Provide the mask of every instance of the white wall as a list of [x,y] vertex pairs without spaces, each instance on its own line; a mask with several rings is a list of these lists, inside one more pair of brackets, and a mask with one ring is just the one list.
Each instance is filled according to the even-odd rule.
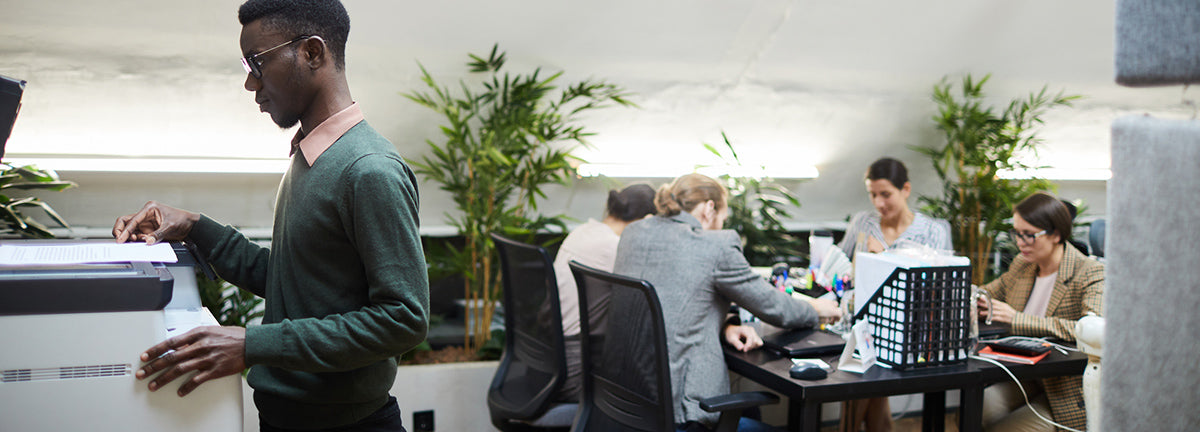
[[[1194,109],[1184,104],[1195,95],[1177,88],[1127,90],[1112,83],[1113,4],[1091,0],[1034,1],[940,0],[831,2],[771,0],[744,2],[701,0],[563,2],[548,0],[417,2],[347,0],[353,24],[347,53],[350,84],[369,121],[411,159],[425,154],[425,139],[438,139],[438,118],[399,95],[420,88],[418,60],[445,84],[463,77],[466,53],[485,53],[496,41],[507,51],[514,73],[538,66],[567,72],[563,79],[601,78],[635,91],[640,109],[611,109],[590,115],[587,124],[598,134],[585,158],[605,162],[648,160],[702,161],[707,155],[700,142],[718,143],[724,129],[746,159],[816,164],[821,178],[794,186],[804,204],[794,223],[837,221],[869,206],[860,180],[866,165],[886,154],[908,163],[917,193],[934,193],[937,183],[927,162],[907,146],[938,143],[929,91],[945,75],[994,73],[988,88],[999,104],[1042,87],[1088,96],[1073,108],[1049,112],[1039,163],[1061,167],[1107,168],[1109,124],[1117,115],[1145,111],[1168,117],[1192,116]],[[0,25],[0,74],[29,80],[24,108],[9,145],[9,157],[63,153],[91,153],[133,142],[146,155],[221,157],[235,150],[256,157],[283,157],[290,133],[277,131],[241,86],[245,77],[238,62],[236,0],[193,2],[63,0],[54,2],[8,1]],[[270,207],[279,174],[171,174],[63,172],[82,186],[77,190],[44,196],[70,221],[78,226],[105,227],[151,198],[210,214],[238,226],[263,227],[271,225]],[[553,191],[543,210],[582,218],[600,216],[607,183],[585,179],[568,188]],[[422,184],[422,224],[440,225],[454,204],[432,184]],[[1095,215],[1104,213],[1104,182],[1063,182],[1059,193],[1087,201]]]

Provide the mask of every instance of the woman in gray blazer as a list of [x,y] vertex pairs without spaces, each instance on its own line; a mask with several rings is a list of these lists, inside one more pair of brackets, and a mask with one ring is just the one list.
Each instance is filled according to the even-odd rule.
[[728,375],[720,344],[722,334],[737,348],[747,350],[761,346],[761,339],[749,328],[741,326],[724,327],[731,300],[769,324],[787,328],[812,327],[822,321],[831,322],[841,317],[835,302],[824,300],[799,301],[773,287],[753,272],[743,254],[740,239],[735,231],[721,229],[728,214],[726,189],[713,179],[699,174],[688,174],[659,189],[655,198],[656,216],[630,224],[622,233],[613,272],[649,281],[655,288],[662,305],[668,346],[675,419],[681,430],[696,422],[711,428],[718,416],[699,408],[700,399],[729,393]]

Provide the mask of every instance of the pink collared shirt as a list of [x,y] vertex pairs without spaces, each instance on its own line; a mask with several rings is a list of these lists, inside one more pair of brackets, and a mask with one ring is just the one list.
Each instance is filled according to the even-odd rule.
[[297,148],[302,151],[307,163],[310,167],[314,164],[318,157],[351,128],[365,119],[356,101],[348,107],[331,116],[318,125],[309,133],[305,135],[302,130],[298,130],[292,141],[292,149],[290,155],[294,154]]

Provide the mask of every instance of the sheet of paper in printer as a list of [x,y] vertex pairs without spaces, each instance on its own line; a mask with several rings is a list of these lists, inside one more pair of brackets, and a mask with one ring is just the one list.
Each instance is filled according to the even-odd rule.
[[49,265],[136,262],[156,262],[173,263],[178,259],[169,243],[159,243],[152,245],[141,243],[127,243],[92,242],[77,244],[18,245],[8,244],[0,245],[0,265]]

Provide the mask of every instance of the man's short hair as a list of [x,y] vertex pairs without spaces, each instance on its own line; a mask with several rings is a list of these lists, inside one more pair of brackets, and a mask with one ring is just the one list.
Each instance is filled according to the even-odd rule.
[[261,19],[265,28],[285,33],[288,39],[304,35],[318,35],[324,40],[332,53],[337,70],[345,70],[345,47],[350,27],[350,20],[347,12],[339,0],[248,0],[238,9],[238,19],[243,26]]

